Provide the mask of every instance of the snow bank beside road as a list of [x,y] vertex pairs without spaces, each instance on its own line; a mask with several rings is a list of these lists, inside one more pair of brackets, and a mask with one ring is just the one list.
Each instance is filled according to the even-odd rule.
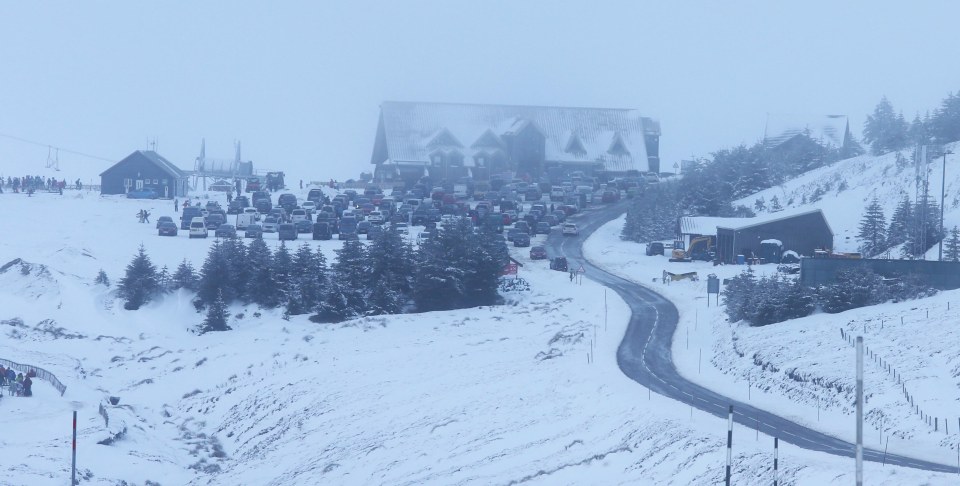
[[[746,268],[738,265],[716,266],[706,262],[672,263],[665,257],[644,257],[642,245],[619,240],[623,218],[605,225],[585,244],[584,253],[597,265],[656,290],[674,301],[681,315],[673,343],[673,358],[679,372],[687,379],[735,398],[764,408],[809,427],[850,441],[854,440],[854,351],[840,336],[840,329],[861,335],[866,324],[865,344],[899,371],[909,391],[927,412],[945,418],[960,400],[960,385],[952,370],[960,368],[954,344],[960,337],[950,324],[960,309],[960,291],[946,292],[928,299],[856,309],[840,314],[820,314],[763,327],[751,327],[742,323],[729,324],[713,297],[708,308],[705,277],[709,272],[728,279]],[[889,441],[890,451],[947,464],[955,464],[960,433],[957,416],[951,417],[950,435],[925,424],[905,400],[901,386],[885,369],[868,358],[865,368],[867,393],[865,445],[882,451]],[[697,271],[702,279],[698,282],[686,281],[665,285],[658,280],[664,269],[675,273]],[[758,276],[776,271],[775,265],[753,266]],[[954,300],[953,311],[945,310],[949,300]],[[925,318],[928,307],[931,320]]]

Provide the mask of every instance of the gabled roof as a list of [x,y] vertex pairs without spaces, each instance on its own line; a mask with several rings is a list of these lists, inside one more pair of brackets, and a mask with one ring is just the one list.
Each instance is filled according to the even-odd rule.
[[848,117],[844,115],[820,115],[816,116],[781,114],[768,114],[764,136],[764,146],[768,148],[774,148],[795,137],[802,134],[808,134],[811,139],[820,144],[827,147],[838,148],[844,147],[847,141],[848,129]]
[[[545,160],[549,162],[570,163],[600,163],[609,171],[647,170],[648,162],[644,134],[659,135],[659,125],[653,120],[643,117],[634,109],[622,109],[527,106],[439,103],[404,102],[383,102],[381,106],[382,139],[386,146],[385,154],[375,150],[376,158],[392,160],[399,164],[429,164],[429,153],[434,149],[427,143],[444,128],[458,141],[476,141],[462,150],[464,157],[469,160],[493,139],[502,143],[502,137],[517,134],[531,126],[545,137]],[[567,151],[571,133],[575,133],[584,151]],[[615,142],[618,133],[626,153],[607,153]],[[372,160],[374,164],[384,160]]]
[[680,234],[713,235],[717,234],[718,228],[738,231],[765,224],[810,214],[819,213],[823,218],[828,228],[833,233],[825,216],[820,209],[794,209],[762,214],[751,218],[700,217],[680,217]]
[[175,179],[178,179],[187,177],[184,172],[171,162],[153,151],[138,150],[129,155],[104,171],[100,175],[102,176],[113,169],[135,158],[141,158],[155,165]]

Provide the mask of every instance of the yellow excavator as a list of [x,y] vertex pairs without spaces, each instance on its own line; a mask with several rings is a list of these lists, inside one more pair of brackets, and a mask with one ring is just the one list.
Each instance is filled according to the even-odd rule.
[[710,236],[699,236],[691,239],[690,243],[685,251],[683,248],[683,240],[678,240],[674,242],[674,248],[671,253],[670,262],[690,262],[694,260],[710,261],[715,257],[714,238]]

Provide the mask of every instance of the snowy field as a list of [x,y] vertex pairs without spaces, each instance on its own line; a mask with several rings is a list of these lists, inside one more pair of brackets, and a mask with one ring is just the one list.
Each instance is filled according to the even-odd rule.
[[[960,354],[956,349],[960,334],[953,324],[960,315],[960,291],[943,292],[931,298],[861,308],[838,314],[821,313],[764,327],[752,327],[743,323],[728,324],[722,307],[716,307],[715,295],[707,304],[706,277],[712,273],[723,279],[737,275],[746,267],[734,265],[715,266],[708,262],[669,262],[667,256],[645,257],[642,245],[618,239],[623,223],[622,217],[600,228],[585,246],[585,255],[594,263],[664,294],[677,305],[681,317],[673,342],[673,356],[679,372],[689,380],[766,409],[817,430],[852,442],[855,437],[855,350],[840,333],[864,336],[865,346],[876,355],[865,357],[865,445],[882,451],[888,445],[891,452],[947,464],[958,464],[957,444],[960,439]],[[676,273],[697,271],[700,282],[681,281],[666,285],[658,280],[664,270]],[[917,414],[904,395],[904,385],[921,411],[939,419],[937,431]],[[776,271],[776,265],[753,266],[758,277]]]
[[[159,238],[153,225],[138,224],[134,215],[141,208],[176,217],[171,202],[102,198],[86,192],[64,194],[0,194],[0,209],[28,224],[0,242],[0,264],[22,258],[0,275],[0,358],[36,365],[55,373],[67,387],[64,397],[37,379],[34,398],[2,397],[0,447],[4,454],[0,485],[62,485],[69,474],[71,411],[79,411],[78,466],[81,484],[357,485],[401,484],[716,484],[723,478],[726,422],[653,394],[626,378],[616,366],[615,353],[627,321],[627,307],[609,292],[609,315],[604,323],[603,288],[584,280],[582,286],[570,283],[565,273],[547,271],[547,261],[530,262],[525,248],[514,252],[533,291],[508,295],[508,305],[447,312],[360,319],[339,325],[316,325],[301,316],[283,320],[276,311],[233,306],[230,332],[196,335],[190,331],[202,320],[183,293],[173,294],[138,311],[125,311],[110,290],[92,283],[100,268],[115,282],[141,243],[156,264],[174,268],[183,257],[199,266],[213,239]],[[853,481],[853,461],[780,444],[781,484],[847,484]],[[772,481],[772,439],[737,424],[735,431],[736,484],[766,484]],[[867,478],[872,484],[949,484],[955,477],[868,463]],[[339,241],[311,242],[332,258]],[[590,243],[619,251],[619,243],[601,235]],[[681,310],[686,323],[690,310],[703,301],[694,299]],[[704,316],[697,329],[714,325]],[[625,255],[623,264],[635,264],[636,257]],[[586,362],[592,347],[595,361]]]

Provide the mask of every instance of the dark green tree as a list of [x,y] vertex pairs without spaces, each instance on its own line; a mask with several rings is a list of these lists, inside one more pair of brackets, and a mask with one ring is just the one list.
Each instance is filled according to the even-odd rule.
[[157,270],[146,253],[145,248],[141,244],[136,255],[126,268],[125,275],[120,281],[118,287],[118,296],[124,300],[124,308],[128,310],[137,310],[143,305],[149,302],[161,292]]
[[171,290],[184,289],[190,291],[196,291],[198,284],[198,278],[192,264],[185,259],[183,259],[170,279],[170,286]]
[[403,239],[397,231],[389,230],[379,233],[367,249],[368,258],[370,262],[370,296],[369,301],[371,314],[391,314],[400,313],[409,299],[411,291],[411,283],[415,272],[412,248]]
[[876,255],[882,252],[886,247],[886,221],[883,209],[876,196],[867,207],[860,223],[858,237],[861,242],[860,248],[860,252],[868,257]]
[[886,245],[889,247],[899,245],[907,241],[908,236],[911,230],[913,221],[913,206],[908,195],[904,194],[903,198],[896,208],[891,218],[890,225],[886,235]]
[[110,284],[110,281],[107,275],[103,269],[100,269],[95,280],[95,284],[99,285],[103,285],[109,288]]
[[950,232],[949,237],[946,239],[944,249],[944,259],[947,261],[951,261],[955,262],[960,261],[960,231],[957,226],[954,226]]
[[280,247],[274,252],[272,272],[275,289],[275,293],[276,301],[269,307],[274,307],[287,304],[292,297],[293,290],[292,271],[292,257],[284,243],[282,241]]
[[867,117],[864,127],[863,140],[870,145],[872,152],[877,155],[902,149],[908,144],[908,126],[901,113],[897,114],[888,99],[884,96],[875,108],[873,113]]
[[206,317],[201,326],[200,331],[201,334],[214,331],[226,331],[231,329],[226,322],[230,315],[227,310],[226,304],[221,293],[218,293],[209,306],[207,312]]
[[197,297],[196,302],[199,309],[210,305],[220,296],[226,302],[231,301],[234,297],[230,283],[230,266],[222,243],[218,238],[211,246],[201,269],[197,289]]
[[267,244],[261,238],[256,238],[248,245],[246,262],[248,277],[245,295],[248,302],[254,303],[263,308],[271,308],[277,305],[278,299],[274,277],[272,269],[273,263],[273,256]]

